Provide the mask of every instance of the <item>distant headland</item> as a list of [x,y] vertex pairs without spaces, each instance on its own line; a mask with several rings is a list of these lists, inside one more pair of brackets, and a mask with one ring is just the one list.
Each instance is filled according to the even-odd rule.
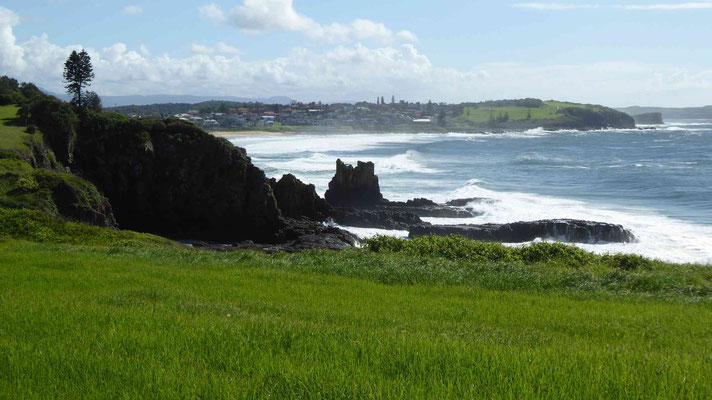
[[171,103],[115,107],[108,110],[123,114],[131,118],[146,119],[176,118],[192,122],[205,129],[219,131],[248,131],[293,132],[309,130],[395,132],[435,132],[444,131],[475,132],[543,128],[549,130],[574,129],[635,128],[635,121],[630,115],[605,106],[533,99],[502,100],[453,104],[444,103],[395,101],[393,96],[390,103],[379,97],[376,103],[367,102],[326,104],[321,102],[303,103],[294,101],[288,104],[268,104],[257,102],[210,101],[198,103]]

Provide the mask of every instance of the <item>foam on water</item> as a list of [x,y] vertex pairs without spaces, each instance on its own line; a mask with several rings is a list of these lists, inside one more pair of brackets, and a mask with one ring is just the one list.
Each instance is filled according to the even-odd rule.
[[343,226],[338,225],[334,224],[333,226],[335,226],[345,230],[357,236],[362,239],[368,239],[374,237],[378,235],[383,236],[389,236],[399,238],[408,238],[409,232],[400,230],[386,230],[380,229],[366,228]]
[[333,151],[346,152],[354,152],[366,150],[377,146],[392,143],[425,143],[438,140],[443,135],[433,134],[338,134],[334,135],[322,134],[298,134],[296,135],[289,135],[265,137],[243,138],[237,138],[230,140],[234,144],[246,148],[248,154],[263,155],[273,155],[310,152],[315,153],[324,153]]
[[506,223],[547,219],[579,219],[620,224],[629,229],[637,236],[639,242],[627,244],[577,245],[597,253],[634,253],[672,262],[712,263],[712,227],[697,225],[659,215],[650,210],[642,209],[614,210],[601,205],[571,200],[524,193],[496,192],[481,187],[479,181],[474,180],[462,187],[435,200],[444,201],[460,198],[485,198],[495,200],[491,202],[472,202],[469,207],[484,214],[476,218],[462,219],[422,218],[427,222],[444,225],[453,224],[471,224]]
[[[375,162],[375,170],[376,174],[393,174],[410,172],[421,173],[436,173],[437,170],[424,166],[423,156],[415,150],[409,150],[405,153],[390,157],[372,157],[368,160]],[[291,171],[292,173],[317,172],[325,172],[334,171],[336,156],[320,153],[315,153],[307,157],[303,157],[284,161],[271,161],[260,158],[255,160],[262,162],[266,165],[277,170]],[[360,158],[351,156],[340,157],[344,163],[355,165]]]
[[[712,263],[712,226],[709,214],[708,194],[711,159],[707,137],[712,129],[712,122],[671,123],[653,130],[612,129],[595,131],[549,131],[539,128],[527,131],[495,134],[445,133],[395,134],[305,134],[234,139],[233,143],[246,148],[253,161],[270,176],[279,178],[283,173],[292,173],[304,182],[313,183],[322,196],[333,176],[337,157],[352,165],[357,161],[374,161],[384,196],[392,200],[426,197],[441,202],[458,198],[483,197],[494,201],[471,204],[483,216],[467,219],[424,219],[435,224],[500,223],[565,218],[617,223],[633,231],[640,242],[628,244],[579,245],[589,250],[600,253],[614,252],[635,253],[668,261]],[[363,238],[379,234],[406,237],[408,232],[357,228],[346,228]],[[564,198],[577,194],[580,201]],[[683,204],[676,193],[686,196]],[[645,191],[642,197],[635,191]],[[652,201],[642,201],[647,195]],[[666,203],[665,198],[675,198]]]

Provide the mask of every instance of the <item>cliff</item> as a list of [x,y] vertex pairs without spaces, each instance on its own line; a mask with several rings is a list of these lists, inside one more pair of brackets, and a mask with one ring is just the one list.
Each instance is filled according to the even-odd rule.
[[271,189],[263,172],[252,164],[244,149],[233,146],[225,140],[213,137],[191,124],[176,120],[154,121],[131,120],[116,114],[94,114],[87,117],[79,131],[72,155],[72,170],[95,184],[111,201],[117,218],[122,228],[163,235],[174,238],[199,238],[203,240],[234,241],[249,239],[267,242],[274,241],[280,226],[280,213]]

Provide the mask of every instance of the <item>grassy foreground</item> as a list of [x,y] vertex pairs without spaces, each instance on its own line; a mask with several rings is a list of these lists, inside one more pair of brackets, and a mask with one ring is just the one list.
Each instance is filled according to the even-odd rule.
[[[215,253],[157,246],[79,246],[70,244],[34,243],[4,239],[0,243],[0,398],[567,398],[708,398],[712,393],[712,308],[707,290],[684,291],[687,286],[709,284],[710,274],[701,266],[684,266],[665,275],[655,264],[629,271],[585,264],[574,268],[547,263],[481,262],[454,253],[425,258],[405,248],[333,252],[310,252],[299,254]],[[644,281],[662,281],[667,285],[636,287],[633,275]]]

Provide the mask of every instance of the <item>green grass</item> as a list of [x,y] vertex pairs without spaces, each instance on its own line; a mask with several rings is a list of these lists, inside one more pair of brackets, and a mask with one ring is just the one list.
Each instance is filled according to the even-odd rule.
[[470,265],[441,258],[427,258],[362,250],[297,254],[221,253],[151,248],[92,247],[0,241],[0,397],[9,398],[578,398],[708,398],[712,393],[712,309],[709,304],[644,299],[619,291],[622,298],[535,288],[528,290],[498,290],[476,279],[454,284],[438,281],[451,270]]
[[171,247],[179,247],[176,243],[164,238],[153,235],[122,230],[108,229],[67,221],[61,218],[48,215],[44,212],[36,210],[0,208],[0,238],[10,238],[45,243],[58,243],[82,245],[109,246],[133,246],[150,247],[154,246]]
[[15,150],[24,151],[28,149],[27,140],[31,136],[25,132],[25,127],[17,125],[15,120],[17,111],[20,107],[12,106],[0,106],[0,149]]

